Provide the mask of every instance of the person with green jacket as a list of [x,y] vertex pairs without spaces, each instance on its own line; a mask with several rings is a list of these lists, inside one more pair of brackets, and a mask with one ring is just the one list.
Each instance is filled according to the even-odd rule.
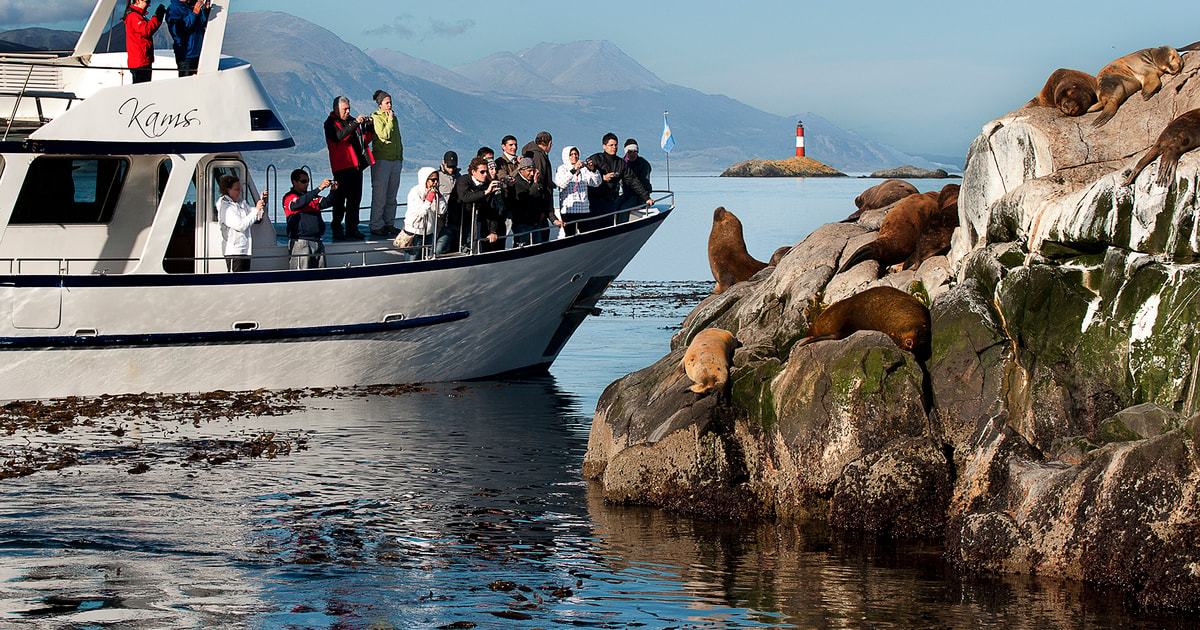
[[377,90],[373,97],[379,108],[372,115],[375,134],[372,148],[376,162],[371,167],[371,184],[372,188],[371,209],[369,226],[371,235],[393,237],[400,231],[395,227],[397,196],[403,164],[403,149],[399,127],[392,109],[392,100],[389,94],[382,90]]

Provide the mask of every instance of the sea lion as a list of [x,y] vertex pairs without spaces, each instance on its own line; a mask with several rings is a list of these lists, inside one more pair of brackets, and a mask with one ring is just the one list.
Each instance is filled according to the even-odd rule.
[[866,260],[877,260],[883,268],[904,261],[916,250],[919,239],[928,217],[937,210],[939,192],[932,191],[922,194],[910,195],[901,200],[888,212],[881,225],[875,240],[861,247],[845,260],[838,272],[843,272]]
[[713,215],[713,223],[708,242],[708,259],[716,284],[713,294],[720,294],[736,283],[747,280],[768,265],[751,257],[746,249],[742,226],[737,217],[723,207],[717,207]]
[[1059,68],[1052,73],[1039,94],[1025,105],[1027,107],[1038,106],[1055,107],[1068,116],[1080,116],[1087,112],[1098,100],[1097,92],[1098,88],[1097,79],[1088,73],[1071,69]]
[[866,211],[885,207],[919,191],[911,183],[898,179],[889,179],[866,190],[855,199],[855,205],[859,209],[841,222],[854,222]]
[[1166,74],[1177,74],[1182,70],[1183,62],[1178,52],[1168,45],[1156,48],[1143,49],[1122,57],[1106,65],[1097,76],[1098,88],[1098,101],[1088,109],[1088,112],[1102,111],[1101,115],[1093,122],[1093,126],[1100,127],[1108,122],[1127,98],[1140,89],[1146,101],[1161,87],[1161,75]]
[[686,351],[681,364],[685,374],[695,383],[689,388],[692,392],[703,394],[715,389],[722,395],[727,395],[729,388],[729,369],[732,364],[734,351],[740,344],[734,335],[725,329],[711,328],[700,331],[693,339]]
[[1161,155],[1156,185],[1169,188],[1175,184],[1175,174],[1178,161],[1183,154],[1200,146],[1200,109],[1193,109],[1179,116],[1167,124],[1155,142],[1127,175],[1122,184],[1126,186],[1131,185],[1142,170]]
[[777,266],[778,262],[790,252],[793,246],[784,246],[777,249],[772,255],[768,263],[768,266]]
[[909,293],[887,286],[880,286],[868,289],[831,305],[818,315],[809,328],[809,336],[798,344],[803,345],[824,340],[842,339],[859,330],[875,330],[885,333],[901,348],[911,352],[920,359],[928,358],[931,324],[929,309]]
[[944,186],[938,194],[938,207],[928,218],[923,228],[915,251],[906,261],[902,268],[906,269],[919,267],[921,263],[932,257],[948,252],[954,230],[959,226],[958,203],[960,185],[951,183]]

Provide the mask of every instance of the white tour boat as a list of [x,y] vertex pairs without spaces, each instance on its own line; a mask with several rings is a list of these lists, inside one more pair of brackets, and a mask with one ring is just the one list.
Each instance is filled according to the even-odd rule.
[[98,41],[126,0],[99,0],[73,52],[4,54],[0,60],[0,204],[0,399],[148,392],[180,392],[459,380],[548,367],[609,285],[671,211],[673,197],[668,192],[652,207],[635,209],[628,221],[537,245],[408,261],[389,241],[327,243],[327,268],[290,271],[286,235],[268,220],[253,226],[254,256],[249,272],[227,273],[215,211],[218,177],[234,173],[247,184],[246,199],[258,192],[242,157],[245,152],[292,147],[294,143],[276,107],[248,63],[220,55],[229,0],[215,0],[196,76],[179,78],[171,51],[157,51],[152,81],[133,85],[122,53],[97,53]]

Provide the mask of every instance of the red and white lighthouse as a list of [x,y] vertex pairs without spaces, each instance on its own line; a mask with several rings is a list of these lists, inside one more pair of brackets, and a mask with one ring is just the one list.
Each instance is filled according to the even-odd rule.
[[805,157],[804,140],[804,130],[802,121],[798,121],[796,131],[796,157]]

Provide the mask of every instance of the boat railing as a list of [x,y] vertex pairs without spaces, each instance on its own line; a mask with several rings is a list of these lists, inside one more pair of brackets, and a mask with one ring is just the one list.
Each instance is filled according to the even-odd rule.
[[[26,137],[34,130],[49,121],[52,115],[69,109],[72,103],[82,100],[81,96],[66,89],[63,73],[65,68],[70,67],[54,61],[70,53],[63,52],[30,52],[26,53],[5,53],[0,56],[0,99],[12,99],[12,108],[0,110],[0,116],[5,116],[2,140],[8,140],[11,134]],[[32,111],[21,106],[28,101],[32,101]]]
[[[668,191],[654,191],[662,196],[652,197],[653,204],[643,204],[596,216],[589,216],[565,222],[565,227],[553,226],[525,233],[504,235],[500,240],[502,246],[489,251],[485,245],[487,238],[472,238],[469,244],[463,244],[449,252],[440,253],[436,252],[436,235],[440,233],[436,225],[432,238],[420,245],[398,248],[387,242],[376,242],[348,250],[336,249],[326,251],[327,267],[344,267],[367,266],[384,262],[398,262],[401,256],[408,260],[432,259],[482,254],[503,249],[518,248],[555,240],[560,229],[564,230],[563,239],[571,239],[576,235],[655,215],[659,205],[673,206],[673,193]],[[138,258],[111,257],[81,258],[24,257],[0,259],[0,274],[11,275],[35,274],[40,275],[116,275],[138,263]],[[290,267],[291,253],[275,254],[259,252],[252,255],[261,270],[282,270]],[[218,269],[224,269],[224,256],[209,257],[189,256],[164,258],[164,262],[194,263],[199,262],[212,263]],[[112,270],[106,269],[104,265],[111,265]]]

